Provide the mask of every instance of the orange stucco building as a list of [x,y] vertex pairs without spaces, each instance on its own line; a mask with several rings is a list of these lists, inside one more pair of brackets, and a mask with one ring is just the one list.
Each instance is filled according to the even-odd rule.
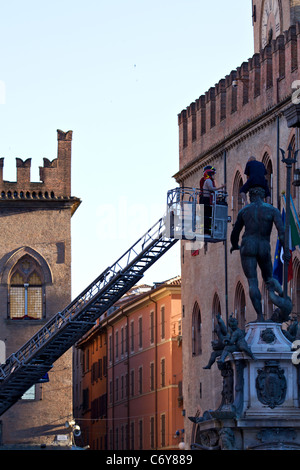
[[80,426],[81,435],[76,438],[76,444],[87,446],[94,449],[107,449],[107,383],[106,379],[107,375],[107,360],[106,337],[106,331],[98,325],[83,337],[76,345],[73,356],[73,370],[74,374],[73,391],[73,415],[76,419],[76,423]]
[[[133,288],[128,295],[122,298],[114,308],[108,311],[106,316],[92,332],[76,346],[82,358],[78,360],[78,366],[81,370],[74,386],[80,406],[73,412],[81,426],[83,443],[93,449],[123,450],[176,449],[184,438],[183,419],[182,377],[181,284],[180,276],[150,288],[146,286]],[[102,364],[102,375],[100,379],[100,360]],[[100,347],[100,337],[102,337],[102,347]],[[104,404],[104,395],[108,400]]]

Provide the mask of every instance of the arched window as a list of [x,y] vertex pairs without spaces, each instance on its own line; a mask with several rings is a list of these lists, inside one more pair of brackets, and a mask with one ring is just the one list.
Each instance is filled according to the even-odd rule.
[[273,204],[273,167],[271,159],[268,153],[266,152],[263,157],[262,162],[263,163],[264,163],[267,173],[266,177],[270,191],[271,197],[271,204]]
[[192,355],[195,356],[200,355],[202,351],[201,324],[201,315],[199,306],[197,302],[195,302],[192,315]]
[[212,311],[212,334],[213,340],[217,340],[218,339],[215,329],[216,331],[217,321],[217,315],[220,314],[221,316],[221,306],[219,297],[217,293],[215,293],[213,298]]
[[300,262],[298,258],[294,258],[296,259],[293,262],[293,282],[292,293],[293,309],[293,313],[297,315],[297,318],[300,319]]
[[18,261],[12,270],[9,285],[9,317],[12,319],[41,319],[43,316],[43,281],[42,272],[36,261],[28,255],[26,255]]
[[[295,185],[291,184],[291,196],[294,200],[296,197],[297,193],[296,189],[297,189]],[[295,174],[296,164],[294,163],[292,164],[291,175],[291,182],[293,182],[295,178]],[[289,146],[291,146],[293,152],[295,152],[295,135],[292,136]],[[288,154],[289,150],[287,149],[285,157],[286,159],[288,156]],[[292,153],[292,159],[294,154]]]
[[239,171],[237,171],[234,179],[232,195],[232,223],[235,223],[239,210],[241,210],[243,206],[242,199],[240,195],[240,189],[241,189],[243,185],[243,181],[241,175]]
[[245,292],[243,287],[241,283],[239,281],[238,283],[235,292],[235,298],[234,302],[235,316],[237,319],[239,328],[244,329],[246,321],[246,305]]

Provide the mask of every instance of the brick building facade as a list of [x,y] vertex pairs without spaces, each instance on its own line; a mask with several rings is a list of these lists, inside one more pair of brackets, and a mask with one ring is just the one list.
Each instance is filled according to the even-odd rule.
[[[282,193],[286,187],[286,167],[281,161],[281,148],[286,152],[289,146],[299,149],[299,130],[287,121],[287,112],[293,103],[291,99],[299,85],[300,73],[300,0],[252,0],[253,11],[254,55],[230,73],[192,103],[178,115],[179,133],[179,170],[175,177],[180,186],[198,187],[205,165],[210,164],[216,168],[217,186],[225,183],[228,195],[228,208],[231,221],[228,225],[228,239],[242,202],[238,192],[246,179],[244,171],[248,158],[253,155],[266,165],[273,204],[281,210],[284,204]],[[241,267],[239,252],[230,253],[230,242],[209,244],[196,256],[191,256],[191,251],[185,250],[185,242],[181,242],[182,268],[183,348],[183,362],[186,366],[183,383],[183,391],[186,414],[185,424],[187,443],[192,443],[194,428],[188,416],[202,415],[205,410],[217,408],[221,401],[221,378],[216,364],[209,370],[203,368],[209,360],[217,312],[225,321],[232,312],[238,319],[240,327],[244,327],[246,323],[257,318],[248,294],[248,284]],[[293,314],[300,315],[300,255],[297,247],[293,255],[294,276],[288,287],[293,301]],[[273,308],[269,301],[267,291],[260,276],[259,286],[262,293],[265,318],[270,318]],[[299,214],[299,195],[297,187],[292,186],[293,201]],[[273,260],[277,236],[274,230],[272,237],[272,254]],[[292,177],[296,178],[298,163],[292,167]]]
[[[0,158],[0,224],[2,236],[2,243],[0,249],[0,324],[1,362],[5,362],[5,358],[16,351],[55,314],[71,301],[71,218],[80,203],[79,199],[71,196],[71,153],[72,131],[67,132],[57,131],[58,145],[57,158],[51,161],[45,158],[43,167],[40,167],[40,182],[31,182],[30,177],[31,160],[16,159],[17,180],[15,182],[3,181],[3,169],[4,159]],[[49,382],[39,383],[35,385],[11,408],[1,416],[1,445],[25,446],[68,444],[64,423],[72,414],[72,351],[70,350],[57,361],[49,373]]]
[[76,419],[76,423],[80,425],[81,434],[76,440],[78,445],[88,446],[92,449],[107,450],[107,334],[106,329],[101,327],[98,322],[97,326],[84,336],[76,345],[73,356],[73,414]]
[[123,450],[176,449],[184,436],[183,417],[182,377],[181,310],[180,278],[176,278],[151,288],[135,287],[117,303],[115,309],[108,311],[105,319],[78,343],[74,357],[75,367],[74,396],[75,400],[74,415],[82,430],[82,435],[77,442],[83,445],[89,445],[91,449]]

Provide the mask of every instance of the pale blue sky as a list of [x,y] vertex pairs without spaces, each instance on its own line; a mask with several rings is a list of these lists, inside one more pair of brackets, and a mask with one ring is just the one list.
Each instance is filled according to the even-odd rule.
[[[178,113],[243,62],[253,55],[251,0],[150,0],[71,0],[34,1],[12,0],[1,4],[0,27],[0,84],[5,85],[5,102],[0,100],[0,157],[5,157],[4,178],[12,181],[16,179],[15,158],[32,158],[32,181],[39,181],[38,170],[44,157],[55,159],[57,150],[56,129],[73,130],[72,161],[72,195],[82,198],[82,204],[72,219],[72,262],[73,296],[77,295],[99,274],[111,264],[164,214],[167,190],[177,185],[172,177],[178,170]],[[179,248],[179,243],[146,273],[143,282],[161,281],[180,274]]]

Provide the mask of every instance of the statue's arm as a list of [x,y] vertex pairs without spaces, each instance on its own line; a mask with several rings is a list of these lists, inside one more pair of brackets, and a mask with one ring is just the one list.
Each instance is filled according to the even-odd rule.
[[284,226],[281,215],[278,209],[275,209],[274,212],[274,221],[278,234],[279,239],[282,245],[283,246],[284,246],[285,236],[285,231]]
[[222,319],[220,314],[218,314],[217,317],[217,319],[220,329],[222,335],[225,336],[227,335],[227,329],[225,324],[223,320]]
[[239,236],[241,231],[244,226],[244,222],[240,212],[239,214],[233,228],[231,235],[231,244],[232,246],[230,252],[234,251],[235,250],[239,250]]

